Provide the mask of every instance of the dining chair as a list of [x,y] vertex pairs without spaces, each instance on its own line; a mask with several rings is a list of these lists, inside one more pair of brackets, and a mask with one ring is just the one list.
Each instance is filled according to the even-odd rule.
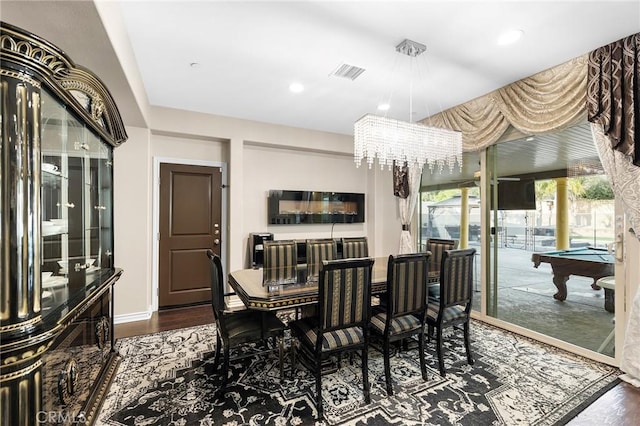
[[450,239],[445,239],[429,238],[424,247],[426,252],[431,253],[429,269],[431,272],[431,276],[429,280],[429,296],[433,301],[437,301],[439,297],[439,272],[443,255],[445,250],[450,250],[457,249],[458,245],[458,240]]
[[369,256],[368,251],[368,242],[367,237],[350,237],[341,239],[342,249],[342,258],[360,258]]
[[331,261],[337,259],[337,245],[335,239],[306,239],[306,255],[307,273],[308,281],[317,281],[321,267],[322,267],[323,261]]
[[402,341],[417,334],[418,338],[420,363],[423,380],[427,380],[427,375],[424,348],[425,312],[427,308],[429,253],[416,253],[396,256],[390,255],[388,259],[387,276],[387,295],[386,304],[373,307],[371,322],[371,330],[373,335],[382,338],[386,386],[388,396],[393,395],[390,364],[391,360],[391,343],[395,341]]
[[[358,259],[345,259],[323,262],[319,277],[316,316],[303,318],[289,323],[292,337],[299,342],[301,350],[311,354],[316,384],[316,403],[318,419],[322,418],[322,396],[321,387],[322,361],[334,354],[340,354],[347,351],[361,351],[363,392],[366,403],[370,403],[370,391],[368,376],[368,349],[370,333],[369,326],[371,312],[370,299],[373,259],[369,258]],[[296,363],[296,345],[292,340],[291,350],[292,374]]]
[[429,341],[435,328],[436,334],[437,351],[440,374],[445,378],[445,372],[443,356],[443,329],[447,327],[457,327],[463,324],[464,340],[468,363],[472,365],[474,363],[471,352],[469,336],[470,314],[472,306],[473,266],[476,250],[473,248],[469,249],[445,250],[441,259],[440,274],[439,300],[429,299],[426,312],[426,322],[428,329],[427,337]]
[[425,246],[425,250],[431,253],[430,264],[430,271],[438,271],[441,265],[441,261],[445,250],[452,250],[457,249],[458,245],[458,240],[452,239],[448,239],[428,238]]
[[275,241],[264,241],[263,262],[263,285],[284,284],[297,283],[297,243],[293,240],[277,240]]
[[259,354],[253,351],[242,352],[232,358],[229,350],[253,343],[262,343],[268,348],[267,340],[273,338],[277,339],[279,351],[279,360],[280,378],[283,379],[284,339],[285,324],[272,312],[265,312],[248,309],[237,311],[231,311],[225,308],[224,298],[236,293],[224,293],[224,276],[220,258],[209,249],[206,253],[210,261],[211,277],[211,300],[216,329],[216,337],[215,356],[212,370],[217,370],[221,351],[223,351],[223,367],[221,388],[224,388],[228,380],[229,362]]

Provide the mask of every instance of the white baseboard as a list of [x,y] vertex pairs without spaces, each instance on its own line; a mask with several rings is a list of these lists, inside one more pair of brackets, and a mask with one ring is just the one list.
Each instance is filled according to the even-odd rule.
[[114,317],[114,324],[129,323],[127,322],[141,321],[150,319],[153,311],[143,311],[145,312],[132,313],[128,314],[116,315]]

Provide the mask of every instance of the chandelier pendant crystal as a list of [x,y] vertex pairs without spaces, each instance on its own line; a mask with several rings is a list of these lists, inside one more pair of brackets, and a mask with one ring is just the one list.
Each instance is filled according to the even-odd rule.
[[[418,167],[422,170],[425,163],[432,172],[436,170],[441,173],[446,165],[451,173],[456,164],[461,168],[462,162],[462,136],[461,132],[429,126],[423,124],[396,120],[371,114],[366,114],[354,123],[354,161],[359,168],[364,158],[371,169],[376,157],[382,170],[386,165],[390,170],[395,162],[401,165],[405,163],[410,167]],[[427,48],[423,45],[407,39],[395,47],[398,52],[414,57],[423,53]]]

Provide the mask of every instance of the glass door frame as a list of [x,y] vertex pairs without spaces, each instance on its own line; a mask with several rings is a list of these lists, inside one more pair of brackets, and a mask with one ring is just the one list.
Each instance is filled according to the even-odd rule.
[[[497,237],[497,232],[493,233],[491,223],[498,224],[498,210],[491,210],[491,199],[493,199],[493,205],[497,207],[497,186],[491,184],[492,180],[497,180],[497,143],[488,147],[480,152],[480,177],[481,243],[482,251],[479,257],[481,278],[480,282],[481,302],[480,310],[472,310],[472,317],[482,321],[525,336],[593,360],[616,366],[620,364],[624,336],[628,314],[625,310],[627,303],[625,299],[626,277],[626,268],[622,261],[616,261],[615,270],[616,283],[615,344],[614,358],[589,349],[583,348],[549,336],[500,319],[496,317],[498,280],[498,243],[492,244],[492,237]],[[619,222],[624,223],[624,215],[620,201],[615,199],[615,208],[616,228]]]

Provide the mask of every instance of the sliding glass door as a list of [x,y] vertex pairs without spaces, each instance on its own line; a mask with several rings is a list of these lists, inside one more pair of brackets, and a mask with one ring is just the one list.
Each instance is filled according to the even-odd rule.
[[614,357],[615,351],[613,335],[615,311],[614,230],[616,219],[613,193],[601,167],[589,127],[586,123],[556,134],[522,138],[496,144],[481,152],[465,153],[463,168],[459,173],[437,175],[424,171],[420,208],[420,243],[425,244],[427,238],[456,239],[461,247],[472,247],[477,250],[473,308],[476,316],[505,326],[527,331],[532,336],[545,336],[543,340],[565,342],[560,345],[580,353],[593,352]]
[[608,283],[614,281],[614,259],[613,246],[615,205],[611,188],[600,164],[588,126],[582,126],[557,134],[554,138],[540,137],[497,144],[487,151],[487,185],[490,198],[490,225],[491,257],[488,261],[491,279],[487,286],[487,315],[546,336],[589,350],[613,357],[615,349],[610,336],[614,326],[614,292]]

